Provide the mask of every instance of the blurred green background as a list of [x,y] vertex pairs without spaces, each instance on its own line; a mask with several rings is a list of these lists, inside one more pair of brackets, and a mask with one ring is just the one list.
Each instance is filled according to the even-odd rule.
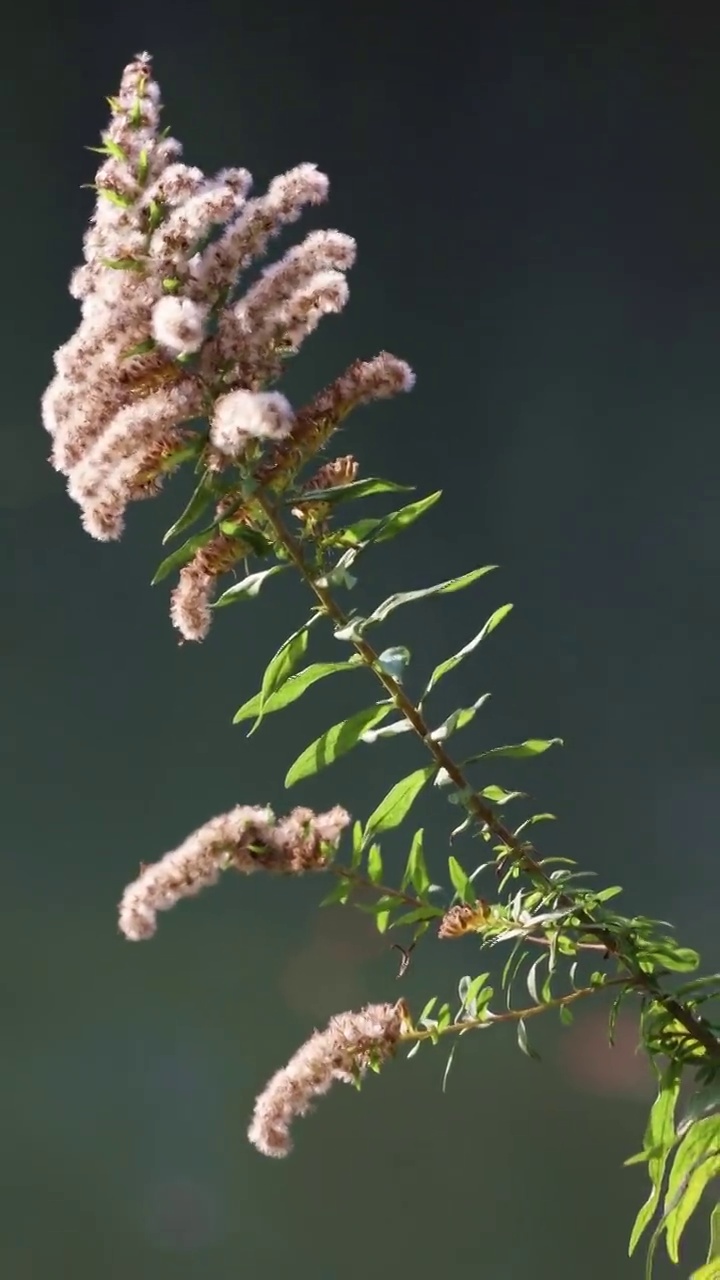
[[[495,696],[471,731],[475,749],[528,736],[562,735],[568,746],[532,764],[501,763],[486,780],[524,789],[562,820],[541,830],[543,851],[570,855],[627,889],[627,909],[664,917],[716,967],[718,724],[718,426],[720,31],[716,11],[654,3],[521,3],[369,6],[181,0],[131,8],[27,2],[8,24],[2,99],[5,395],[1,417],[0,534],[3,551],[3,1049],[0,1066],[3,1131],[0,1274],[8,1280],[170,1280],[411,1275],[415,1277],[640,1277],[642,1260],[626,1260],[626,1237],[645,1190],[643,1171],[620,1166],[639,1147],[650,1090],[630,1019],[607,1051],[602,1007],[580,1009],[574,1028],[536,1027],[542,1065],[520,1057],[511,1031],[464,1038],[446,1095],[440,1093],[444,1053],[427,1051],[371,1080],[361,1095],[339,1087],[297,1131],[297,1150],[287,1162],[263,1161],[244,1139],[254,1097],[266,1079],[331,1012],[403,993],[417,1011],[430,993],[451,997],[459,975],[485,967],[471,942],[422,948],[401,985],[396,955],[359,912],[315,911],[323,883],[232,882],[165,917],[152,943],[129,946],[116,933],[116,903],[127,880],[206,818],[239,802],[286,804],[281,779],[298,750],[360,696],[330,681],[247,742],[231,715],[254,690],[268,653],[304,616],[300,595],[280,583],[253,606],[224,611],[205,645],[179,647],[167,617],[168,584],[150,589],[162,533],[181,507],[183,482],[133,512],[122,544],[94,544],[50,465],[37,402],[51,374],[51,353],[75,329],[78,309],[65,290],[89,212],[94,145],[123,65],[139,47],[152,50],[172,130],[203,169],[246,164],[260,190],[275,173],[309,159],[332,176],[332,205],[304,224],[338,226],[360,240],[350,309],[309,341],[289,386],[305,396],[355,358],[386,347],[411,361],[419,379],[413,396],[358,412],[338,443],[374,472],[448,496],[411,538],[374,554],[372,600],[494,561],[503,567],[468,593],[395,615],[382,642],[411,644],[419,673],[467,640],[496,605],[513,599],[517,609],[453,687],[466,703],[488,688]],[[422,760],[404,740],[363,750],[289,799],[368,814],[393,779]],[[451,812],[436,794],[418,812],[439,875]],[[704,1232],[689,1235],[686,1276],[704,1248]],[[405,836],[387,842],[390,864],[404,857]]]

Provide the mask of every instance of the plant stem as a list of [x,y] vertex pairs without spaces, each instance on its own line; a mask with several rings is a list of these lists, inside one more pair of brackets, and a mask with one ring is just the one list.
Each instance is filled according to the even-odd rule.
[[[556,892],[556,885],[546,874],[536,857],[533,846],[520,840],[500,819],[489,804],[472,789],[460,767],[447,752],[442,743],[431,738],[431,730],[420,711],[399,683],[383,669],[376,651],[363,635],[357,635],[351,640],[362,661],[374,674],[433,757],[439,768],[443,769],[462,795],[469,810],[482,826],[490,831],[512,855],[514,861],[538,887]],[[577,909],[575,913],[587,932],[595,934],[607,952],[614,955],[629,973],[631,981],[644,991],[645,995],[662,1005],[670,1016],[682,1025],[692,1039],[716,1062],[720,1062],[720,1041],[709,1024],[692,1009],[663,991],[653,976],[642,971],[633,957],[620,953],[617,939],[612,932],[596,922],[587,910]],[[348,618],[327,587],[319,582],[305,560],[301,547],[261,487],[253,496],[253,500],[262,510],[283,549],[338,630],[348,625]],[[574,907],[573,900],[562,894],[557,894],[558,906]]]
[[486,1011],[482,1017],[463,1020],[449,1024],[443,1028],[414,1029],[403,1033],[400,1038],[401,1042],[413,1042],[439,1038],[448,1034],[458,1033],[472,1029],[481,1029],[497,1023],[515,1022],[539,1015],[551,1009],[560,1008],[597,993],[607,987],[621,985],[628,987],[636,986],[638,981],[630,977],[619,977],[594,986],[588,986],[524,1009],[512,1010],[497,1014]]

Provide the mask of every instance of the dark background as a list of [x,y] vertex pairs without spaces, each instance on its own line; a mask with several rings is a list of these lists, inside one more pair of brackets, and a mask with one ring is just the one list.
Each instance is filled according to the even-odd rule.
[[[152,50],[170,124],[192,164],[246,164],[261,189],[274,174],[307,159],[331,174],[331,206],[304,224],[339,226],[360,240],[350,309],[307,343],[290,389],[301,398],[358,356],[386,347],[410,360],[419,378],[414,395],[358,413],[339,442],[373,472],[448,494],[412,537],[369,560],[373,601],[493,561],[503,568],[467,593],[396,615],[382,642],[410,644],[423,671],[468,638],[496,605],[514,599],[517,609],[453,687],[466,703],[488,688],[495,698],[467,735],[471,749],[528,736],[563,735],[567,747],[533,764],[501,763],[486,780],[524,788],[562,820],[541,830],[543,851],[567,854],[627,889],[627,908],[667,918],[714,963],[715,817],[718,774],[718,299],[720,295],[720,26],[692,4],[346,5],[188,1],[151,7],[19,5],[6,38],[1,120],[4,185],[0,534],[3,551],[2,1103],[3,1143],[0,1272],[10,1280],[313,1276],[592,1277],[641,1275],[624,1246],[645,1188],[643,1171],[620,1166],[639,1146],[650,1091],[630,1019],[613,1054],[604,1049],[602,1007],[581,1009],[573,1029],[536,1028],[545,1059],[539,1067],[519,1055],[511,1031],[465,1038],[444,1097],[441,1050],[392,1067],[360,1094],[338,1088],[297,1131],[297,1150],[287,1162],[263,1161],[244,1139],[255,1095],[267,1078],[330,1012],[405,993],[415,1007],[483,966],[471,943],[421,950],[403,987],[396,980],[397,956],[358,913],[314,910],[322,883],[233,882],[165,918],[153,943],[131,946],[116,934],[116,901],[141,860],[153,860],[206,818],[239,802],[285,804],[281,778],[299,748],[360,697],[330,681],[248,742],[230,716],[254,690],[271,648],[302,620],[305,603],[280,580],[258,603],[222,613],[206,645],[180,647],[167,619],[167,584],[150,590],[161,535],[181,506],[183,482],[134,510],[121,545],[94,544],[50,465],[37,402],[79,313],[65,290],[89,212],[94,145],[124,64],[139,47]],[[367,749],[291,798],[366,814],[418,750],[403,741]],[[448,813],[437,793],[419,813],[440,875]],[[404,835],[386,845],[391,864],[403,857]]]

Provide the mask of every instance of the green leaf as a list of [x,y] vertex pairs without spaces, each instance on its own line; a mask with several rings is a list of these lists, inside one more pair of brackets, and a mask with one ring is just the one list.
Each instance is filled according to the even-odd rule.
[[442,490],[438,490],[422,499],[412,502],[380,519],[374,532],[370,532],[368,543],[377,544],[391,539],[409,527],[437,503],[442,495]]
[[394,646],[384,650],[378,657],[377,666],[381,672],[392,677],[396,682],[401,683],[404,672],[411,659],[411,652],[406,646]]
[[383,720],[392,708],[388,704],[380,705],[376,704],[334,725],[304,749],[289,769],[285,779],[285,785],[287,789],[297,782],[314,775],[356,746],[364,731]]
[[437,1001],[438,997],[434,996],[428,1000],[427,1004],[424,1007],[417,1021],[417,1026],[422,1026],[424,1021],[431,1013]]
[[538,989],[538,975],[540,967],[547,961],[547,954],[541,954],[533,963],[530,968],[527,975],[526,982],[527,988],[531,998],[536,1005],[543,1003],[543,999]]
[[434,596],[454,593],[470,585],[483,576],[498,566],[490,565],[469,572],[463,575],[426,588],[408,592],[393,594],[380,604],[364,622],[366,626],[382,622],[396,609],[402,605],[418,600]]
[[352,888],[352,882],[346,879],[340,879],[322,900],[319,904],[320,907],[338,904],[345,904],[349,898]]
[[643,1143],[643,1149],[648,1155],[648,1171],[651,1183],[651,1192],[638,1213],[632,1231],[627,1252],[632,1255],[641,1237],[651,1220],[659,1204],[666,1163],[675,1141],[675,1129],[674,1118],[680,1085],[681,1067],[676,1063],[671,1061],[659,1081],[659,1092],[650,1112]]
[[647,942],[638,948],[638,952],[642,967],[646,969],[652,966],[678,972],[689,972],[698,967],[700,960],[699,954],[692,949],[678,946],[672,938],[656,939],[651,937]]
[[367,820],[365,831],[365,841],[371,839],[381,833],[395,828],[400,825],[407,815],[420,792],[438,767],[434,764],[419,769],[402,779],[393,786]]
[[679,1246],[683,1232],[703,1193],[711,1181],[720,1175],[720,1115],[711,1115],[696,1122],[686,1133],[679,1145],[670,1171],[665,1199],[665,1223],[666,1245],[669,1258],[674,1264],[679,1262]]
[[517,1024],[517,1038],[518,1044],[522,1052],[529,1058],[536,1061],[540,1061],[540,1056],[537,1051],[530,1046],[526,1029],[525,1020],[521,1018]]
[[149,169],[149,159],[147,149],[143,148],[140,152],[138,159],[137,170],[137,178],[140,185],[144,186],[147,180]]
[[557,820],[556,815],[549,813],[543,813],[539,814],[533,815],[527,819],[516,829],[514,833],[516,837],[527,827],[541,821],[553,821]]
[[560,737],[547,740],[539,739],[529,739],[519,744],[504,746],[493,748],[473,756],[464,761],[464,764],[474,763],[480,760],[492,758],[526,758],[536,756],[543,753],[554,745],[563,745],[563,741]]
[[396,736],[411,731],[413,727],[411,722],[405,719],[401,719],[376,729],[371,729],[366,731],[362,736],[362,741],[368,745],[372,745],[378,740]]
[[430,741],[443,742],[455,732],[463,728],[472,721],[476,713],[489,698],[491,694],[485,693],[479,697],[471,707],[456,709],[435,729],[429,735]]
[[111,139],[105,139],[100,147],[87,146],[85,149],[93,153],[110,156],[123,163],[127,163],[127,156],[121,145]]
[[413,487],[374,477],[369,477],[340,486],[336,486],[322,490],[312,489],[298,495],[288,498],[288,504],[292,506],[298,506],[308,503],[315,504],[319,501],[332,505],[348,499],[357,499],[385,492],[411,492]]
[[383,866],[381,851],[379,844],[373,843],[368,851],[367,870],[368,877],[373,884],[377,884],[382,878]]
[[[354,670],[362,665],[360,658],[354,657],[346,661],[336,662],[314,663],[298,672],[291,674],[284,684],[265,703],[263,715],[267,715],[283,708],[300,698],[307,689],[320,680],[336,672]],[[233,719],[234,724],[256,717],[261,705],[261,694],[257,693],[239,708]],[[260,578],[287,566],[275,566],[271,569],[250,577]]]
[[[276,564],[267,569],[250,574],[226,590],[214,603],[214,608],[220,608],[239,601],[256,598],[267,579],[288,568],[287,564]],[[337,664],[342,667],[347,664]]]
[[678,1126],[678,1135],[682,1137],[689,1127],[699,1119],[710,1114],[720,1113],[720,1074],[715,1076],[693,1094],[688,1103],[683,1117]]
[[198,550],[207,544],[215,534],[215,528],[211,527],[194,535],[162,561],[155,573],[150,585],[156,585],[170,574],[190,561]]
[[502,788],[496,785],[489,785],[480,792],[481,796],[495,804],[500,806],[504,805],[517,798],[525,798],[525,793],[517,791],[506,791]]
[[162,540],[164,545],[193,524],[209,504],[213,497],[215,488],[213,474],[207,469],[203,474],[184,510],[175,522],[165,533]]
[[393,922],[393,927],[408,925],[419,922],[426,921],[436,918],[442,917],[444,913],[442,909],[429,905],[415,908],[404,914],[396,918]]
[[363,841],[363,827],[361,822],[357,820],[353,823],[352,842],[351,869],[356,870],[360,867],[362,860],[364,846]]
[[718,1203],[712,1211],[710,1223],[710,1239],[708,1255],[706,1261],[709,1263],[715,1260],[720,1260],[720,1203]]
[[451,854],[448,859],[448,868],[451,881],[456,891],[458,897],[464,902],[475,905],[477,901],[477,897],[474,890],[471,880],[457,859]]
[[307,650],[310,627],[316,616],[285,640],[268,664],[263,677],[260,693],[260,706],[251,734],[257,729],[263,719],[265,705],[269,698],[279,690],[291,675]]
[[486,622],[477,635],[460,650],[435,668],[426,687],[423,696],[425,698],[442,677],[459,664],[462,660],[476,649],[481,643],[499,624],[509,613],[513,609],[513,604],[505,604],[496,610]]
[[445,1093],[450,1072],[457,1047],[457,1040],[452,1046],[447,1060],[443,1076],[442,1087],[442,1092]]
[[112,204],[117,207],[124,209],[132,207],[133,201],[131,197],[122,195],[111,188],[95,187],[98,196],[108,200]]
[[424,829],[418,829],[414,835],[400,888],[405,889],[410,883],[417,893],[422,896],[426,893],[430,885],[430,881],[424,857],[423,843]]
[[113,270],[118,270],[133,271],[142,274],[145,270],[145,262],[131,257],[122,257],[115,259],[102,258],[101,262],[104,267]]
[[470,981],[466,989],[462,998],[463,1007],[474,1017],[476,1016],[477,1004],[480,994],[489,990],[486,985],[490,973],[486,972],[478,975]]

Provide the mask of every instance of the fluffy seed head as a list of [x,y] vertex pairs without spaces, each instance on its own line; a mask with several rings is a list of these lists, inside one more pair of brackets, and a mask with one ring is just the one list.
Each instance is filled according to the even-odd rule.
[[285,1066],[273,1076],[257,1099],[248,1134],[251,1143],[265,1156],[282,1157],[292,1151],[291,1126],[296,1118],[307,1114],[316,1099],[328,1092],[334,1082],[353,1083],[363,1076],[371,1063],[378,1065],[392,1055],[403,1029],[404,1005],[399,1001],[396,1005],[386,1004],[369,1005],[359,1012],[345,1012],[333,1017],[326,1029],[314,1033]]
[[230,458],[238,457],[250,438],[279,440],[288,434],[293,424],[293,411],[289,402],[280,392],[254,392],[238,389],[216,400],[210,434],[211,442],[220,452]]
[[209,307],[185,297],[167,296],[155,303],[152,314],[152,334],[156,341],[175,355],[188,355],[197,351],[201,346],[205,336],[205,328]]

